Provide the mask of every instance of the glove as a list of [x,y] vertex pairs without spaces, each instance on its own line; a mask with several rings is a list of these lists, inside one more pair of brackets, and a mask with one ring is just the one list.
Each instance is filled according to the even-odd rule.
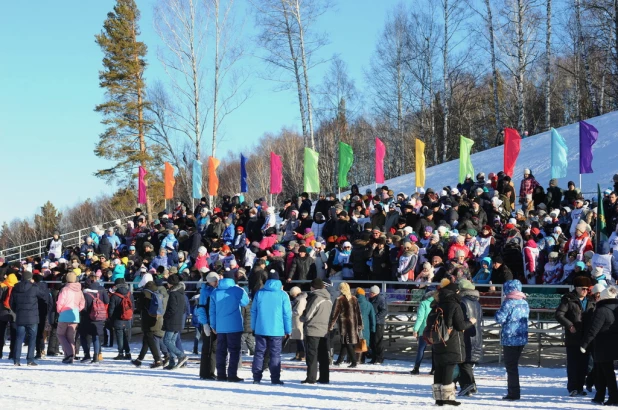
[[209,325],[207,324],[205,324],[201,327],[203,327],[203,331],[205,335],[205,336],[209,337],[211,333],[211,330]]
[[582,354],[585,354],[586,353],[586,349],[584,347],[580,347],[580,350]]

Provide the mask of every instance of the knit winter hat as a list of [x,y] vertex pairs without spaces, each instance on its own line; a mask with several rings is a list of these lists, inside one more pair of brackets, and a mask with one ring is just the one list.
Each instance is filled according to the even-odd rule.
[[440,287],[443,288],[451,284],[451,281],[447,278],[443,278],[440,283]]
[[289,293],[291,297],[295,297],[299,295],[301,293],[301,289],[299,287],[295,286],[294,287],[290,289]]
[[618,288],[614,287],[615,286],[611,286],[601,291],[599,300],[611,299],[615,299],[618,294]]
[[69,272],[66,276],[66,282],[69,283],[76,283],[77,281],[77,275],[73,272]]
[[370,288],[370,293],[375,294],[379,294],[380,292],[380,288],[376,285],[375,285]]
[[590,293],[594,294],[602,292],[606,287],[605,285],[601,283],[598,283],[594,286],[593,286],[590,292]]
[[323,289],[324,287],[324,282],[319,278],[314,278],[311,283],[311,287],[314,289]]
[[[32,272],[28,271],[24,271],[22,274],[22,281],[27,281],[32,280],[33,276]],[[73,276],[75,276],[74,274]]]
[[206,282],[209,283],[217,283],[219,280],[219,276],[218,274],[214,272],[210,272],[206,277]]
[[461,279],[456,282],[461,290],[465,289],[469,290],[473,290],[475,289],[475,285],[473,283],[466,279]]

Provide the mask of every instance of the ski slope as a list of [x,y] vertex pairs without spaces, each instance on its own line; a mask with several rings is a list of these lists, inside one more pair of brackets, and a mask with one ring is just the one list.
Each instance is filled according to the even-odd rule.
[[[233,383],[199,380],[199,363],[191,360],[186,368],[173,371],[147,368],[151,358],[148,354],[144,366],[138,369],[126,361],[116,362],[110,359],[116,355],[115,349],[104,348],[105,361],[99,365],[76,364],[62,365],[61,357],[47,358],[39,361],[39,367],[15,367],[7,360],[0,360],[0,402],[2,409],[42,409],[46,410],[93,409],[196,409],[200,408],[223,409],[399,409],[407,408],[422,409],[435,408],[431,393],[432,377],[428,375],[430,361],[426,360],[420,375],[358,372],[351,373],[331,372],[329,385],[304,385],[300,383],[306,375],[304,370],[282,370],[283,387],[270,385],[268,372],[264,373],[262,384],[253,386],[250,367],[246,364],[239,372],[239,377],[245,378],[245,383]],[[568,397],[566,387],[566,372],[564,368],[542,369],[534,367],[520,367],[520,378],[522,386],[522,401],[502,403],[501,397],[507,392],[504,368],[500,366],[480,366],[475,371],[479,393],[471,397],[461,398],[462,405],[458,409],[589,409],[598,408],[590,403],[591,397]],[[381,370],[408,372],[411,368],[411,362],[386,361],[385,365],[377,367]],[[359,365],[360,370],[376,369],[375,365]],[[139,347],[134,343],[132,351],[136,355]],[[290,363],[291,355],[285,355],[284,362]]]
[[[614,174],[618,172],[618,110],[586,121],[598,129],[599,135],[596,143],[593,147],[593,174],[582,174],[582,191],[588,199],[596,194],[596,183],[600,184],[602,190],[613,186],[612,178]],[[513,178],[517,194],[524,169],[529,168],[539,183],[546,189],[549,185],[551,166],[550,160],[551,154],[551,135],[549,131],[526,138],[521,141],[521,150],[517,161]],[[559,186],[566,190],[568,181],[574,181],[579,188],[579,125],[576,123],[556,129],[566,141],[568,148],[568,170],[567,177],[559,179]],[[458,184],[459,168],[459,159],[437,165],[426,169],[426,186],[438,190],[447,185],[454,187]],[[475,172],[474,179],[478,172],[483,172],[487,175],[492,172],[496,173],[503,170],[503,145],[491,149],[473,154],[471,157]],[[385,184],[396,193],[402,192],[410,194],[415,192],[415,172],[387,180]],[[373,185],[362,187],[361,192],[368,188],[374,189]]]

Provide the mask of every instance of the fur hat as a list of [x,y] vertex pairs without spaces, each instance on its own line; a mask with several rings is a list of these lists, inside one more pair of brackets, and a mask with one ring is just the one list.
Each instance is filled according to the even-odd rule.
[[599,300],[611,299],[615,299],[618,294],[618,288],[614,287],[615,286],[611,286],[601,291]]
[[578,276],[573,279],[573,286],[576,287],[590,287],[591,285],[591,279],[586,276]]
[[299,287],[295,286],[291,288],[289,292],[290,296],[294,297],[298,296],[301,292],[301,289]]
[[590,293],[594,294],[602,292],[606,287],[605,285],[601,283],[597,283],[597,284],[593,286],[590,292]]

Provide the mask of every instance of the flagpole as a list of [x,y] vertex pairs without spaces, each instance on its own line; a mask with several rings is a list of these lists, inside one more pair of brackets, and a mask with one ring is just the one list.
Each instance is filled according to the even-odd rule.
[[338,189],[338,198],[341,202],[341,190],[339,186]]
[[274,206],[273,203],[273,195],[271,191],[270,196],[270,200],[269,204],[270,206]]
[[579,177],[579,183],[580,193],[582,189],[582,175],[580,172]]

